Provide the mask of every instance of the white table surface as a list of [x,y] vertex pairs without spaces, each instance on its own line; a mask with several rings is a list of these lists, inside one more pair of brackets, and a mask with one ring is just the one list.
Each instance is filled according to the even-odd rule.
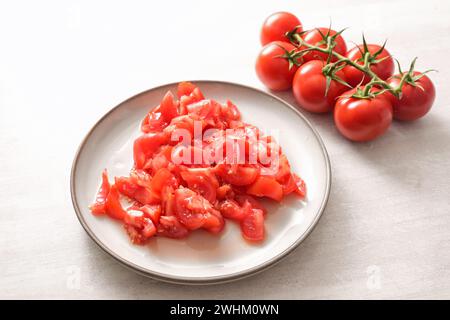
[[[445,60],[450,54],[450,2],[437,0],[419,1],[273,1],[159,1],[157,6],[153,1],[8,1],[0,5],[0,298],[301,298],[450,298],[450,121],[449,62]],[[413,57],[418,56],[418,69],[434,68],[441,72],[430,75],[437,87],[437,101],[427,118],[410,124],[394,123],[387,135],[371,143],[355,144],[344,140],[337,132],[330,117],[306,114],[321,134],[331,157],[333,176],[331,195],[325,213],[315,230],[299,248],[272,269],[242,281],[221,285],[194,287],[165,284],[138,275],[118,264],[95,245],[79,224],[70,201],[69,178],[72,159],[82,138],[99,117],[119,102],[134,94],[157,85],[185,79],[212,79],[234,81],[262,88],[254,72],[254,61],[259,48],[259,28],[266,15],[279,10],[288,10],[297,14],[306,28],[327,26],[331,17],[335,28],[350,27],[344,34],[349,41],[359,42],[362,30],[370,42],[381,42],[388,37],[388,49],[406,66]]]

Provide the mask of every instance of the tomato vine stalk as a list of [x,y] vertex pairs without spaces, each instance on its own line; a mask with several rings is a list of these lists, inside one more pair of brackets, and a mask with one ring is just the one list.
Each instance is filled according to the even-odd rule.
[[[357,90],[356,95],[360,98],[370,98],[388,91],[398,98],[401,96],[402,88],[405,82],[414,82],[407,79],[414,79],[414,67],[417,57],[412,62],[408,72],[402,72],[399,65],[399,71],[401,75],[401,79],[398,85],[394,87],[379,77],[376,73],[371,70],[370,66],[375,63],[382,61],[384,59],[375,60],[376,56],[366,50],[363,54],[363,63],[361,64],[348,58],[333,50],[336,44],[334,40],[336,36],[340,35],[345,29],[338,32],[335,36],[323,35],[324,41],[320,44],[326,44],[325,47],[310,44],[305,42],[301,36],[306,32],[297,33],[297,28],[285,34],[292,44],[301,49],[289,58],[300,58],[307,52],[315,51],[323,53],[327,55],[327,59],[326,64],[323,68],[324,75],[327,76],[327,90],[332,79],[351,87],[345,81],[336,76],[335,72],[343,68],[348,65],[353,67],[369,76],[371,80],[365,85],[363,90]],[[381,87],[381,90],[372,93],[371,89],[375,86]],[[334,62],[330,62],[333,55],[338,60]],[[363,36],[364,47],[366,47],[366,43]],[[384,50],[384,44],[380,51]]]

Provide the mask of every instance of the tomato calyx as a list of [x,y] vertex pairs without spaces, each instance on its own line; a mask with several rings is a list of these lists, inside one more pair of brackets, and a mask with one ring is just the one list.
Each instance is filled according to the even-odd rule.
[[283,46],[276,44],[280,48],[285,52],[281,55],[276,56],[273,58],[282,58],[286,59],[289,65],[289,70],[290,70],[295,66],[300,66],[303,61],[302,56],[297,49],[293,49],[290,51],[283,47]]
[[323,95],[327,96],[330,87],[333,80],[347,87],[352,88],[349,84],[337,75],[337,73],[345,67],[345,64],[341,63],[339,61],[334,63],[329,63],[324,66],[322,70],[323,75],[326,77],[326,83],[325,94]]
[[433,69],[429,69],[423,72],[417,73],[415,71],[415,66],[416,60],[419,58],[415,57],[411,63],[410,66],[409,70],[407,72],[403,72],[400,65],[399,61],[397,59],[395,60],[397,64],[399,72],[399,75],[393,76],[393,78],[396,78],[401,80],[398,86],[394,91],[397,91],[392,93],[398,97],[401,97],[401,93],[404,83],[406,83],[414,87],[417,87],[424,91],[424,89],[420,84],[416,83],[426,74],[430,72],[436,71],[438,71]]

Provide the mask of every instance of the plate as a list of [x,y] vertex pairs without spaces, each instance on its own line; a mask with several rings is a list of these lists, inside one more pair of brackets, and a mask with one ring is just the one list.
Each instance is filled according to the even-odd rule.
[[107,167],[110,176],[127,175],[132,165],[132,143],[139,134],[139,124],[147,112],[158,104],[168,90],[176,91],[177,83],[160,86],[138,94],[116,106],[99,120],[89,132],[76,153],[71,172],[71,195],[75,211],[81,224],[92,239],[104,250],[121,263],[137,272],[153,278],[174,283],[203,284],[231,281],[251,275],[268,268],[294,250],[314,228],[323,212],[328,199],[331,183],[330,162],[324,145],[318,133],[297,109],[271,94],[239,84],[217,81],[194,81],[207,97],[223,102],[229,99],[235,103],[241,111],[243,120],[259,127],[265,131],[274,134],[291,164],[293,172],[298,173],[306,182],[308,195],[304,202],[293,195],[286,198],[279,204],[267,201],[266,238],[261,244],[250,244],[241,237],[239,226],[228,220],[224,232],[218,236],[202,231],[196,231],[183,241],[159,237],[152,238],[147,246],[138,246],[131,243],[121,224],[106,217],[96,217],[91,214],[88,207],[93,201],[101,179],[101,171]]

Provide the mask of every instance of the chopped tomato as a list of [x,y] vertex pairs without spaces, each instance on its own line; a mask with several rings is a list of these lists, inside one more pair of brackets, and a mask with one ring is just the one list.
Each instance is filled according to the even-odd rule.
[[213,203],[216,199],[216,190],[219,186],[219,182],[217,180],[214,173],[213,174],[209,168],[189,168],[180,173],[181,177],[187,184],[189,188],[195,191],[201,195],[210,202]]
[[297,188],[295,191],[300,197],[304,198],[306,195],[306,185],[303,179],[301,179],[298,175],[294,174],[293,173],[293,177],[295,182],[297,186]]
[[157,194],[161,194],[162,189],[166,186],[172,186],[176,187],[178,186],[178,182],[173,174],[166,168],[160,168],[155,174],[151,182],[151,187],[153,191]]
[[[110,186],[106,170],[102,174],[102,182],[94,203],[90,207],[93,214],[105,213],[112,218],[121,220],[132,242],[138,244],[145,244],[152,236],[161,236],[178,239],[187,237],[192,230],[203,229],[214,234],[222,233],[227,218],[239,222],[244,239],[261,242],[264,238],[264,220],[267,210],[255,197],[264,197],[279,201],[288,194],[295,193],[304,199],[306,192],[305,182],[293,173],[288,160],[273,137],[266,135],[256,127],[243,121],[239,109],[230,101],[220,103],[212,99],[206,99],[198,87],[190,82],[183,82],[178,85],[176,98],[170,91],[165,94],[160,104],[147,114],[141,124],[142,135],[135,139],[133,147],[134,166],[127,176],[115,177],[115,183]],[[122,196],[132,203],[125,211],[121,204]]]
[[156,226],[159,222],[159,221],[161,214],[161,205],[157,204],[158,205],[145,205],[140,208],[141,211],[152,220],[152,221]]
[[167,142],[167,136],[162,133],[149,133],[141,136],[135,140],[133,148],[134,156],[134,160],[136,168],[139,169],[143,168],[146,162],[155,152],[160,146]]
[[102,183],[98,191],[96,196],[95,201],[90,207],[91,212],[95,215],[105,214],[106,210],[105,206],[107,197],[110,191],[110,184],[108,180],[107,172],[106,168],[102,173]]
[[176,216],[161,216],[160,221],[160,223],[157,228],[157,233],[166,237],[179,239],[187,237],[189,234],[189,230],[184,226],[180,223]]
[[246,213],[246,212],[236,201],[231,199],[229,199],[222,201],[219,205],[219,209],[223,216],[226,218],[240,221],[241,220],[245,217]]
[[171,120],[179,115],[178,110],[178,102],[175,101],[173,95],[170,91],[166,93],[166,94],[161,102],[160,107],[161,113],[163,117],[166,122],[170,122]]
[[283,190],[281,185],[273,178],[265,176],[259,176],[256,180],[247,190],[248,194],[254,195],[258,197],[267,197],[277,201],[281,201],[283,194]]
[[181,82],[178,84],[177,93],[178,98],[180,98],[183,96],[188,96],[198,87],[190,82]]
[[256,209],[252,209],[243,219],[240,224],[243,237],[247,240],[252,241],[262,241],[264,238],[265,229],[264,231],[264,214],[262,210]]
[[120,195],[117,187],[115,184],[111,186],[110,191],[106,199],[105,205],[106,213],[112,218],[119,220],[123,220],[127,213],[126,212],[123,208],[120,202]]
[[137,201],[142,204],[155,204],[159,203],[160,198],[158,194],[154,192],[151,188],[147,187],[143,187],[135,183],[132,178],[124,177],[115,177],[115,184],[119,192],[124,195],[132,199]]
[[259,169],[252,167],[248,167],[240,165],[230,165],[220,164],[216,166],[216,171],[219,176],[221,176],[224,181],[233,185],[242,186],[249,185],[255,181],[259,174]]

